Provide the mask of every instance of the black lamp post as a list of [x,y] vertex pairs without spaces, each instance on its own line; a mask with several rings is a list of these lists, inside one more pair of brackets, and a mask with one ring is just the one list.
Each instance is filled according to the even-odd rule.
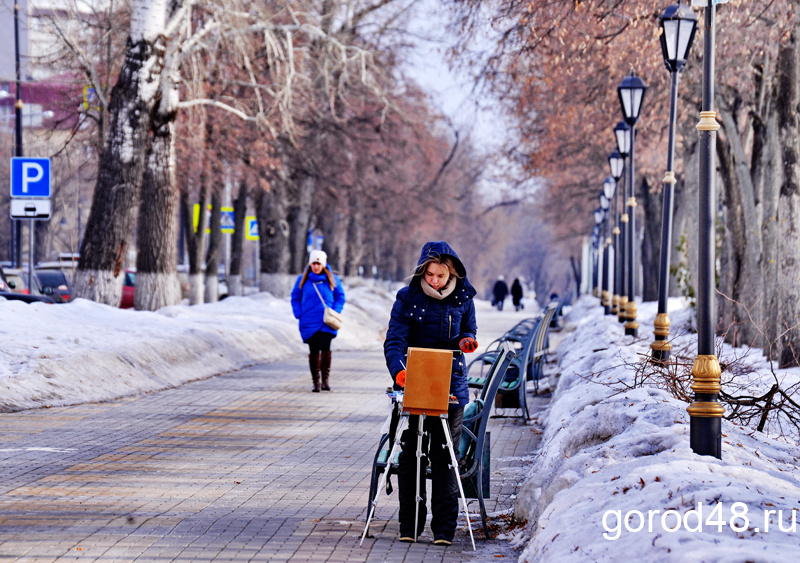
[[594,295],[600,298],[601,292],[602,278],[601,274],[602,262],[602,253],[603,239],[601,226],[603,219],[603,213],[602,208],[598,207],[593,213],[594,222],[593,233],[593,239],[595,246],[595,282]]
[[661,33],[660,40],[665,65],[671,76],[670,111],[667,162],[667,168],[663,182],[662,226],[661,233],[660,266],[658,284],[658,309],[654,324],[654,341],[651,345],[653,362],[663,363],[669,360],[671,345],[668,341],[670,325],[667,309],[672,231],[673,201],[674,185],[676,181],[674,170],[674,155],[679,73],[684,69],[697,27],[697,17],[689,6],[677,4],[668,7],[660,18]]
[[632,73],[625,77],[617,88],[625,122],[630,126],[630,152],[628,181],[629,189],[626,203],[629,219],[625,237],[626,241],[627,279],[626,293],[628,297],[626,305],[626,313],[625,334],[637,337],[639,324],[636,321],[637,310],[635,301],[636,263],[635,258],[634,241],[636,232],[635,225],[635,212],[636,202],[634,192],[635,150],[635,125],[639,117],[645,92],[647,88],[644,82]]
[[[617,312],[619,323],[626,323],[626,308],[628,300],[626,279],[627,280],[628,265],[626,260],[627,252],[626,246],[629,216],[625,208],[624,195],[625,197],[625,190],[624,185],[620,191],[621,207],[622,213],[620,219],[621,231],[619,248],[618,273],[618,293],[619,295]],[[618,151],[624,159],[629,156],[631,144],[631,128],[623,121],[619,121],[614,129],[614,132],[617,144]]]
[[[21,72],[19,38],[19,22],[20,14],[19,3],[15,1],[14,8],[14,28],[15,50],[15,84],[16,90],[15,113],[16,118],[15,129],[16,136],[15,141],[15,157],[23,157],[22,117],[23,105],[21,94]],[[18,268],[22,266],[22,220],[12,220],[13,261],[14,265]]]
[[599,196],[601,207],[603,211],[603,227],[601,236],[604,240],[603,253],[602,287],[601,292],[602,303],[606,315],[610,314],[611,304],[611,285],[610,272],[611,266],[610,255],[611,251],[610,247],[612,242],[610,230],[610,215],[609,211],[616,183],[613,178],[609,177],[603,182],[603,188]]
[[614,227],[612,231],[614,237],[613,241],[614,261],[613,265],[614,269],[613,274],[613,295],[611,303],[610,314],[617,315],[619,308],[619,296],[620,276],[619,272],[620,256],[620,246],[619,242],[620,234],[619,186],[619,181],[622,176],[624,169],[624,158],[617,149],[609,155],[608,159],[611,172],[611,176],[615,182],[613,210],[614,208]]
[[721,369],[714,347],[714,266],[715,158],[716,132],[719,128],[714,109],[715,5],[715,0],[708,0],[705,6],[704,25],[703,81],[700,121],[696,127],[700,131],[699,140],[700,163],[699,170],[699,211],[697,309],[698,354],[692,369],[693,381],[692,388],[695,393],[695,400],[687,409],[690,415],[690,446],[695,453],[721,458],[721,419],[725,409],[718,401],[720,386]]

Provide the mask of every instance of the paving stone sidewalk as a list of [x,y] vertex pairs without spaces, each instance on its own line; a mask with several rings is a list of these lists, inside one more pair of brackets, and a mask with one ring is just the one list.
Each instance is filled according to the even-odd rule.
[[[381,350],[334,353],[330,393],[311,394],[306,357],[257,366],[171,389],[114,402],[0,414],[0,558],[4,561],[153,561],[196,561],[421,562],[490,561],[516,559],[506,540],[483,540],[476,501],[471,506],[478,551],[473,553],[465,527],[460,526],[453,547],[433,546],[429,528],[413,546],[397,541],[397,495],[382,496],[371,528],[375,536],[358,545],[366,518],[369,474],[381,427],[389,409],[383,392],[388,382]],[[488,512],[501,514],[492,520],[501,527],[538,439],[538,429],[515,418],[492,418],[492,498],[487,501]],[[546,398],[532,398],[534,412],[546,404]]]

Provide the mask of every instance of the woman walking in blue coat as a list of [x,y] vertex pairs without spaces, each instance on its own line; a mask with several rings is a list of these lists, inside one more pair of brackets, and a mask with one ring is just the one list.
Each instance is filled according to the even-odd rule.
[[[398,390],[405,384],[405,358],[408,347],[417,347],[472,352],[477,349],[476,335],[477,328],[473,298],[476,292],[467,279],[466,270],[454,251],[445,241],[425,243],[416,269],[408,286],[399,290],[392,311],[384,347],[387,366]],[[457,470],[452,469],[442,426],[438,419],[426,418],[424,423],[423,456],[421,460],[420,501],[416,500],[416,446],[420,416],[411,416],[401,439],[402,445],[398,471],[400,541],[411,542],[422,533],[427,517],[425,468],[430,461],[432,478],[431,527],[436,545],[450,545],[454,537],[458,514],[458,495]],[[450,388],[451,399],[448,411],[448,424],[453,443],[459,445],[464,409],[469,400],[463,354],[454,354]],[[414,532],[415,510],[419,511],[419,529]]]
[[327,267],[327,254],[320,250],[313,250],[310,255],[308,267],[297,280],[291,294],[292,307],[295,318],[299,320],[299,328],[302,339],[309,347],[309,363],[313,384],[312,392],[330,391],[329,378],[331,362],[330,344],[338,332],[323,322],[325,307],[329,307],[338,312],[342,312],[345,302],[345,295],[340,279]]

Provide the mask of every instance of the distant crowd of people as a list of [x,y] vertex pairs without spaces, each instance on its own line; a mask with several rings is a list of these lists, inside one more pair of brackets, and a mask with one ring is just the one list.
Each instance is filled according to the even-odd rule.
[[[495,283],[493,290],[493,296],[492,305],[497,307],[498,310],[502,311],[504,302],[509,293],[509,289],[502,274]],[[523,288],[518,278],[514,278],[510,291],[512,298],[512,302],[515,308],[515,312],[525,308],[522,302],[523,294]]]

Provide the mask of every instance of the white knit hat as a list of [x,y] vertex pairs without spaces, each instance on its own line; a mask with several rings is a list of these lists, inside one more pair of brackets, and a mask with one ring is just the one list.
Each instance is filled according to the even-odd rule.
[[318,263],[325,267],[327,262],[327,256],[325,252],[320,250],[313,250],[310,254],[309,261],[309,265],[314,263]]

